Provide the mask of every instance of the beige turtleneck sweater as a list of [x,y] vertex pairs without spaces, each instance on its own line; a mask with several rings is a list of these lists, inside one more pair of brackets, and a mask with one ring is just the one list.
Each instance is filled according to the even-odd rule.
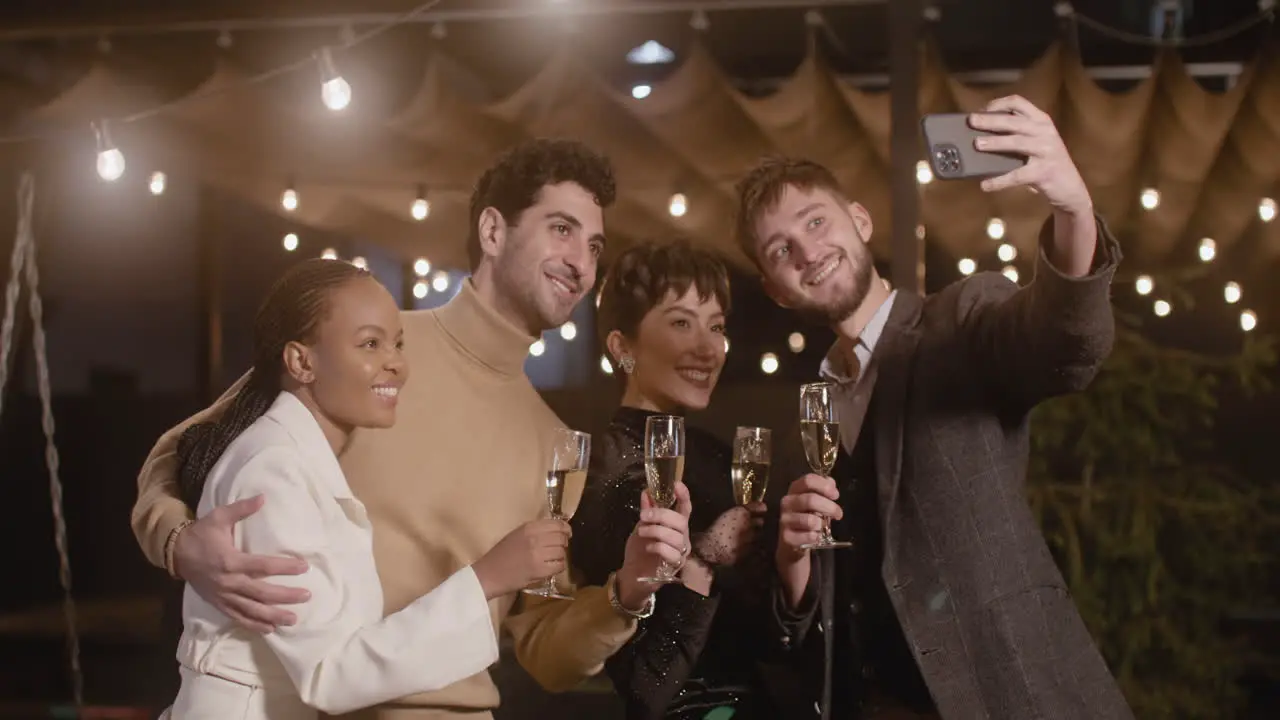
[[[562,425],[524,375],[523,365],[533,338],[506,321],[479,297],[469,279],[455,298],[439,310],[404,312],[405,351],[411,374],[400,398],[397,422],[390,430],[359,430],[340,460],[350,486],[369,512],[374,528],[374,551],[388,613],[399,610],[481,556],[513,529],[547,513],[542,479],[550,461],[550,431]],[[636,623],[613,612],[601,587],[580,588],[574,601],[546,600],[520,595],[521,609],[513,610],[515,595],[490,602],[495,623],[511,632],[518,661],[547,689],[565,690],[601,670],[604,662],[633,635]],[[176,445],[182,431],[193,422],[214,418],[226,407],[239,382],[213,405],[161,436],[138,478],[139,494],[132,516],[133,531],[150,562],[162,568],[166,535],[191,514],[176,494]],[[498,691],[486,671],[442,690],[351,716],[387,720],[485,716],[499,703]]]

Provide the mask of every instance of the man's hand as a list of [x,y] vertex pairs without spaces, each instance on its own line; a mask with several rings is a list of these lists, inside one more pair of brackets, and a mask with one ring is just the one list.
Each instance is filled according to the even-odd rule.
[[980,151],[1013,153],[1027,156],[1028,163],[1002,176],[983,180],[982,189],[991,192],[1023,185],[1044,196],[1053,209],[1055,218],[1055,241],[1049,255],[1054,266],[1067,275],[1079,277],[1089,273],[1097,243],[1097,227],[1089,192],[1050,116],[1022,97],[1011,96],[994,100],[986,108],[987,113],[970,115],[970,125],[976,129],[1003,134],[997,136],[976,138],[975,147]]
[[809,580],[811,564],[808,550],[802,546],[819,541],[824,518],[841,519],[844,511],[837,502],[839,494],[836,484],[831,478],[811,474],[807,474],[794,481],[780,504],[779,537],[775,560],[790,607],[795,607],[799,604]]
[[515,592],[559,574],[566,568],[567,548],[572,530],[568,523],[555,519],[540,519],[522,525],[511,532],[472,566],[487,599],[491,599]]
[[660,585],[639,582],[639,577],[654,577],[663,561],[676,569],[682,566],[691,548],[688,529],[688,517],[692,510],[688,488],[681,482],[675,485],[676,504],[674,509],[665,509],[654,506],[646,491],[642,491],[640,520],[626,545],[623,566],[617,572],[618,600],[625,608],[639,610],[649,596],[656,592]]
[[311,595],[307,590],[274,585],[259,579],[263,577],[304,574],[308,568],[306,561],[295,558],[250,555],[237,550],[233,540],[233,528],[236,523],[257,512],[264,502],[262,495],[217,508],[179,533],[173,548],[175,572],[191,585],[198,595],[244,628],[267,634],[279,626],[296,624],[296,614],[273,606],[306,602]]

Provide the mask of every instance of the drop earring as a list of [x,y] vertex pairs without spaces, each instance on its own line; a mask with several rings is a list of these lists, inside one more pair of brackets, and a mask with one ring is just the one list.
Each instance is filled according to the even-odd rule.
[[625,355],[621,358],[620,363],[621,367],[625,373],[630,374],[634,371],[635,361],[633,357],[629,355]]

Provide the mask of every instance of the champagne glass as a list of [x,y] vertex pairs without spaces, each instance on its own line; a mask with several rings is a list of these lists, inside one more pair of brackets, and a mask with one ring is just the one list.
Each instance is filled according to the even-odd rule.
[[[800,392],[800,431],[806,457],[813,473],[829,477],[837,457],[840,441],[838,413],[834,401],[835,386],[830,383],[810,383],[802,386]],[[824,516],[819,541],[801,546],[806,549],[834,549],[851,547],[851,543],[834,540],[831,533],[830,518]]]
[[733,446],[731,473],[734,498],[740,506],[763,501],[767,487],[771,460],[771,430],[765,428],[740,426],[736,430]]
[[[683,418],[675,416],[651,416],[646,420],[645,441],[645,465],[648,495],[656,508],[673,509],[676,503],[675,487],[682,479],[685,456],[685,431]],[[655,577],[639,578],[641,582],[659,584],[681,583],[675,576],[676,568],[663,561]]]
[[[559,427],[554,434],[551,469],[546,474],[545,488],[551,518],[568,522],[579,504],[585,484],[590,453],[591,438],[589,434]],[[571,596],[564,594],[558,586],[555,575],[547,578],[544,584],[533,588],[525,588],[522,592],[543,597],[572,600]]]

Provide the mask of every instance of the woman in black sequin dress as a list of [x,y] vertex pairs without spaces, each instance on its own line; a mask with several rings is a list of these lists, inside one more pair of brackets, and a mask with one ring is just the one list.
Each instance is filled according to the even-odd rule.
[[[757,641],[772,559],[753,539],[764,505],[739,507],[732,496],[730,476],[731,448],[711,434],[689,427],[686,431],[686,455],[683,479],[691,496],[692,553],[679,573],[683,583],[660,586],[653,615],[641,621],[633,640],[606,663],[606,669],[625,704],[627,720],[671,719],[694,720],[778,718],[757,669],[762,651]],[[622,563],[624,546],[637,520],[645,479],[643,442],[647,417],[657,414],[678,414],[706,408],[724,362],[724,321],[730,302],[726,267],[714,256],[680,243],[643,245],[628,250],[615,261],[602,287],[598,324],[614,366],[626,383],[622,402],[604,433],[596,433],[586,489],[573,520],[571,556],[587,584],[602,584]]]

